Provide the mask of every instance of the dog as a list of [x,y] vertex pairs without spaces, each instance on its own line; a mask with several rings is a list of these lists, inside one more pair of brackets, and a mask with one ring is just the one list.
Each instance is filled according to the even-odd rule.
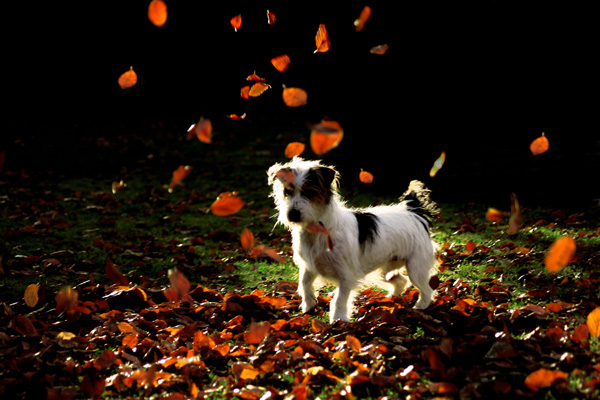
[[[276,163],[266,171],[279,222],[291,231],[294,263],[299,267],[298,292],[302,299],[301,308],[305,314],[317,305],[314,286],[315,280],[319,277],[335,284],[337,288],[331,301],[329,315],[331,323],[339,320],[350,321],[355,294],[360,287],[374,282],[390,288],[389,296],[401,295],[411,282],[419,291],[419,298],[414,307],[418,309],[426,309],[431,303],[435,294],[434,288],[430,287],[430,281],[437,273],[436,245],[431,238],[430,229],[432,223],[439,214],[437,207],[430,197],[430,192],[420,181],[412,181],[408,189],[396,204],[362,208],[349,208],[338,192],[340,175],[332,166],[323,165],[318,161],[309,161],[296,156],[290,162],[283,164]],[[401,271],[405,266],[408,278]]]

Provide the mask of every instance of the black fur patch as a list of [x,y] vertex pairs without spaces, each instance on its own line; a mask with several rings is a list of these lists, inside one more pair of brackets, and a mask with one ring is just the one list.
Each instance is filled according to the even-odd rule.
[[363,212],[354,212],[358,225],[358,233],[359,244],[364,247],[367,241],[373,241],[378,232],[378,217],[371,213]]
[[[404,199],[408,207],[409,211],[421,217],[419,220],[424,227],[428,233],[433,220],[434,216],[431,211],[426,208],[422,207],[421,203],[420,203],[418,198],[412,196],[412,193],[407,195]],[[427,221],[426,224],[423,220]]]
[[336,177],[336,172],[332,169],[327,167],[319,166],[320,167],[310,169],[307,173],[303,187],[301,189],[301,195],[313,202],[325,204],[329,204],[330,201],[333,194],[331,186]]

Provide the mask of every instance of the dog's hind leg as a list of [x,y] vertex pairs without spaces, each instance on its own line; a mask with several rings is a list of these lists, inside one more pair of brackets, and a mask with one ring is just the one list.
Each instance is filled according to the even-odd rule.
[[317,302],[314,291],[314,282],[317,276],[306,267],[301,267],[299,270],[299,279],[298,292],[302,298],[301,308],[304,313],[309,311],[316,306]]
[[353,304],[354,296],[353,288],[345,281],[341,280],[339,283],[339,287],[336,289],[334,297],[331,301],[330,306],[330,322],[333,323],[337,320],[341,320],[346,322],[350,321],[350,316]]
[[412,283],[419,291],[419,299],[413,308],[420,309],[426,309],[431,303],[436,292],[431,288],[429,283],[431,278],[435,273],[434,260],[426,259],[412,258],[407,261],[407,270],[409,278]]
[[404,292],[410,283],[407,277],[404,276],[400,270],[401,268],[405,266],[405,260],[398,260],[394,259],[384,266],[381,270],[385,282],[392,285],[392,290],[389,292],[388,297],[397,296],[401,296]]

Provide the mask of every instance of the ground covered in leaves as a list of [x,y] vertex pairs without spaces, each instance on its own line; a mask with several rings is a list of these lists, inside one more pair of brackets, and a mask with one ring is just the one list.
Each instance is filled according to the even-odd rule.
[[[40,140],[22,141],[9,150],[0,181],[0,260],[2,284],[0,319],[0,396],[7,398],[50,399],[104,398],[313,399],[478,398],[513,397],[536,398],[596,398],[600,392],[600,342],[596,336],[599,318],[592,313],[600,304],[600,246],[597,209],[572,211],[523,207],[523,222],[518,234],[506,235],[507,219],[493,222],[485,219],[486,205],[442,205],[442,219],[433,231],[440,247],[441,274],[437,300],[424,312],[411,309],[419,293],[411,288],[401,297],[387,298],[378,288],[366,288],[356,300],[355,322],[325,323],[330,299],[327,289],[320,292],[318,308],[307,316],[300,313],[288,233],[274,227],[265,171],[274,161],[282,161],[285,146],[296,133],[276,134],[267,148],[262,139],[223,129],[211,146],[185,140],[184,126],[151,126],[148,134],[76,140],[52,169],[38,168],[54,153]],[[547,272],[542,263],[551,242],[564,235],[573,235],[579,247],[570,265],[554,275]],[[246,205],[236,214],[220,218],[208,210],[220,192],[237,190]],[[343,193],[355,205],[381,201],[368,195],[367,185]],[[191,174],[170,193],[168,187],[172,172],[181,164],[193,166]],[[247,227],[256,245],[275,253],[242,247],[240,236]],[[22,161],[28,151],[39,155],[31,165]],[[127,186],[113,192],[111,184],[122,180]]]

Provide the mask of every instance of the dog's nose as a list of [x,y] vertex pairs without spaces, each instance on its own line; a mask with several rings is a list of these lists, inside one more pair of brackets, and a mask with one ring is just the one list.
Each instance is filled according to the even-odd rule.
[[288,211],[288,220],[291,222],[301,222],[301,215],[299,210],[294,208]]

